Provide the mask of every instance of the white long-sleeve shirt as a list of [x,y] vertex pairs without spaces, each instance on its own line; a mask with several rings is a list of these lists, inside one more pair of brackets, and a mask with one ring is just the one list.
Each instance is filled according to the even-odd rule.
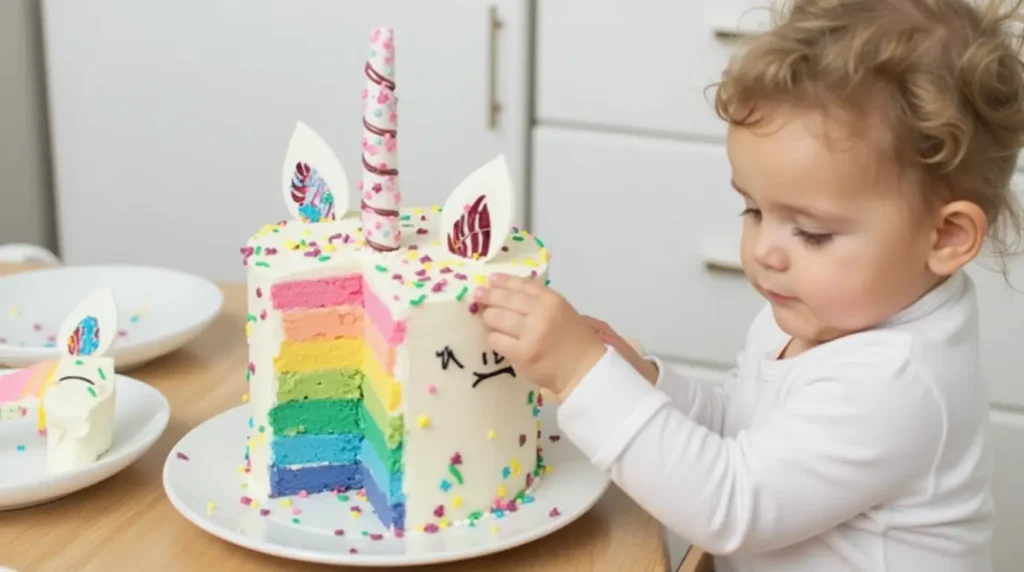
[[981,381],[975,288],[962,272],[950,278],[883,325],[815,347],[791,359],[777,359],[789,338],[779,329],[768,307],[756,317],[729,382],[723,387],[688,381],[659,362],[659,379],[653,387],[610,347],[558,409],[560,430],[636,502],[675,533],[716,556],[716,569],[721,572],[824,571],[991,571],[992,500],[991,487],[993,464],[989,439],[988,404]]

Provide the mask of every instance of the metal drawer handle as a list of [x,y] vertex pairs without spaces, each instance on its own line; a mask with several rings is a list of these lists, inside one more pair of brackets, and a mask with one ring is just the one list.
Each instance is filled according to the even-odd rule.
[[717,27],[713,29],[713,34],[716,39],[725,42],[733,42],[748,39],[760,33],[758,30],[745,30],[737,28]]
[[720,28],[713,30],[713,33],[716,38],[723,41],[734,41],[747,38],[753,35],[750,32],[742,31],[735,29],[722,29]]
[[733,274],[743,274],[744,272],[741,265],[730,261],[716,260],[705,260],[704,262],[705,268],[711,271],[715,271]]
[[498,125],[498,117],[502,110],[502,104],[497,100],[498,48],[498,35],[504,23],[499,18],[497,6],[490,6],[489,11],[489,67],[487,91],[487,119],[488,129],[495,130]]
[[738,255],[739,249],[738,245],[719,245],[707,244],[702,248],[701,257],[704,266],[707,270],[731,274],[743,274],[744,272]]

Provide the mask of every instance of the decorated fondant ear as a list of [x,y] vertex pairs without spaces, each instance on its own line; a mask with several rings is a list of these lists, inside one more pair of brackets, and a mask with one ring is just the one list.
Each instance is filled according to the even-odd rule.
[[442,212],[441,224],[446,236],[448,250],[457,256],[482,262],[487,261],[500,251],[511,229],[515,205],[513,184],[504,155],[500,155],[472,173],[455,188],[447,199]]
[[115,340],[117,331],[117,313],[113,293],[110,288],[101,288],[94,291],[67,316],[58,332],[58,340],[62,354],[69,356],[102,356]]
[[325,141],[309,127],[298,121],[290,140],[283,168],[282,185],[285,201],[293,218],[306,222],[318,223],[343,218],[348,209],[349,191],[346,174],[340,162]]

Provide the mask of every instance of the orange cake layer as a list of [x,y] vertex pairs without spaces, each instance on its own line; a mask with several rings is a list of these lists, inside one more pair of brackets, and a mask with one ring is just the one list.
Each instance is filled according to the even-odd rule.
[[357,338],[362,337],[364,330],[364,316],[362,307],[346,306],[309,309],[287,311],[282,314],[282,327],[286,340],[296,342],[318,339]]

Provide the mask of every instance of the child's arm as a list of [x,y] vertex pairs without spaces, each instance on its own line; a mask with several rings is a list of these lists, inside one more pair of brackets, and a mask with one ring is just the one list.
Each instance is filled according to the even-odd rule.
[[[717,433],[721,433],[724,421],[727,398],[727,388],[704,384],[687,379],[678,372],[667,366],[659,359],[653,356],[643,356],[641,348],[621,336],[604,321],[584,316],[586,323],[599,337],[604,343],[610,346],[650,383],[670,397],[675,407],[679,408],[690,418]],[[736,374],[734,369],[730,376]]]
[[909,363],[900,340],[885,339],[868,347],[856,348],[857,359],[829,360],[816,376],[792,389],[784,404],[765,422],[734,437],[723,438],[673,407],[669,398],[642,379],[628,363],[611,350],[584,376],[557,412],[560,428],[598,467],[609,471],[614,481],[652,515],[676,533],[714,554],[762,552],[780,548],[817,535],[900,493],[908,483],[930,472],[945,432],[941,403],[927,381]]
[[[659,372],[654,387],[667,395],[671,400],[672,406],[678,409],[693,421],[702,425],[717,434],[722,433],[728,400],[728,391],[731,384],[727,382],[723,387],[699,382],[688,379],[678,372],[667,366],[659,358],[651,357]],[[735,374],[735,370],[729,373],[730,378]]]

